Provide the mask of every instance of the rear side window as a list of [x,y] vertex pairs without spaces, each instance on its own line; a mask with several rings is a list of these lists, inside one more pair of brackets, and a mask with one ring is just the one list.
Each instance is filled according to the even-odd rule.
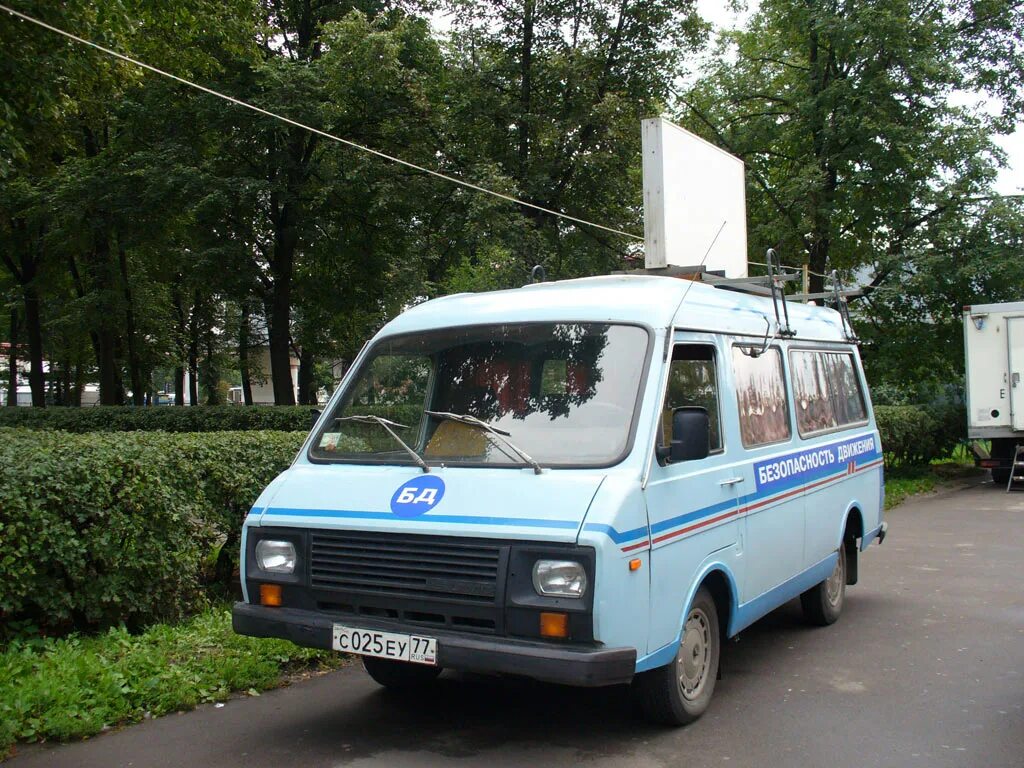
[[757,356],[753,356],[757,349],[749,347],[734,346],[732,356],[742,442],[747,448],[788,440],[791,436],[789,411],[783,372],[781,353],[778,348],[770,348]]
[[848,353],[804,350],[791,350],[790,355],[791,369],[798,426],[801,436],[836,429],[866,421],[866,412],[860,379],[857,375],[852,355]]

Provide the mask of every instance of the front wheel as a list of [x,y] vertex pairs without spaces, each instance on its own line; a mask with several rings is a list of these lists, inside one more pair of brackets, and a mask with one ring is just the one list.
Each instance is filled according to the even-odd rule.
[[846,563],[846,545],[839,547],[836,565],[827,579],[802,594],[800,598],[805,618],[808,622],[820,626],[832,625],[839,617],[844,603],[847,578]]
[[667,665],[641,674],[634,683],[641,707],[649,720],[670,725],[685,725],[698,719],[708,707],[716,684],[720,655],[720,627],[716,605],[709,591],[703,585],[697,593],[687,616],[675,658]]
[[367,656],[362,656],[364,667],[373,680],[386,688],[398,690],[405,690],[423,687],[434,681],[443,670],[439,667]]

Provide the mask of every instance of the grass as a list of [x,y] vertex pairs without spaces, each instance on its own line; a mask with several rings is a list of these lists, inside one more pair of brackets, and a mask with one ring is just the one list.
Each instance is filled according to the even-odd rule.
[[885,481],[886,500],[885,507],[889,509],[898,505],[914,495],[931,492],[944,486],[962,482],[967,479],[983,475],[985,471],[974,466],[973,456],[966,445],[959,445],[950,457],[933,460],[929,465],[886,470]]
[[928,467],[909,470],[897,470],[887,473],[885,480],[885,508],[889,509],[902,503],[910,497],[919,494],[934,491],[938,479]]
[[236,691],[258,696],[260,691],[279,686],[287,673],[340,666],[344,661],[339,655],[295,646],[287,641],[249,638],[233,634],[229,609],[217,607],[178,625],[156,625],[135,636],[120,628],[97,636],[15,641],[0,653],[0,760],[16,741],[67,740],[91,736],[110,727],[226,699]]

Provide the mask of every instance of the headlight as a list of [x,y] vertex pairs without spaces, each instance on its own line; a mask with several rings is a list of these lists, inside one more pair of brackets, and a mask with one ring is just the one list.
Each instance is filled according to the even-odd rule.
[[256,563],[261,570],[273,573],[291,574],[295,571],[296,559],[296,553],[294,543],[287,541],[265,539],[257,542],[255,549]]
[[550,560],[539,560],[534,564],[532,580],[535,590],[539,595],[560,597],[579,598],[584,595],[587,585],[586,573],[582,564],[574,561]]

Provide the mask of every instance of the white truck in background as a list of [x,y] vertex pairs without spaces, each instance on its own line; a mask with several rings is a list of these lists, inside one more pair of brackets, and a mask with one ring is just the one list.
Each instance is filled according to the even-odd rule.
[[968,438],[974,441],[989,440],[992,447],[987,451],[976,442],[974,448],[977,465],[991,469],[994,483],[1004,485],[1008,482],[1016,446],[1024,444],[1024,343],[1024,301],[964,306],[964,333]]

